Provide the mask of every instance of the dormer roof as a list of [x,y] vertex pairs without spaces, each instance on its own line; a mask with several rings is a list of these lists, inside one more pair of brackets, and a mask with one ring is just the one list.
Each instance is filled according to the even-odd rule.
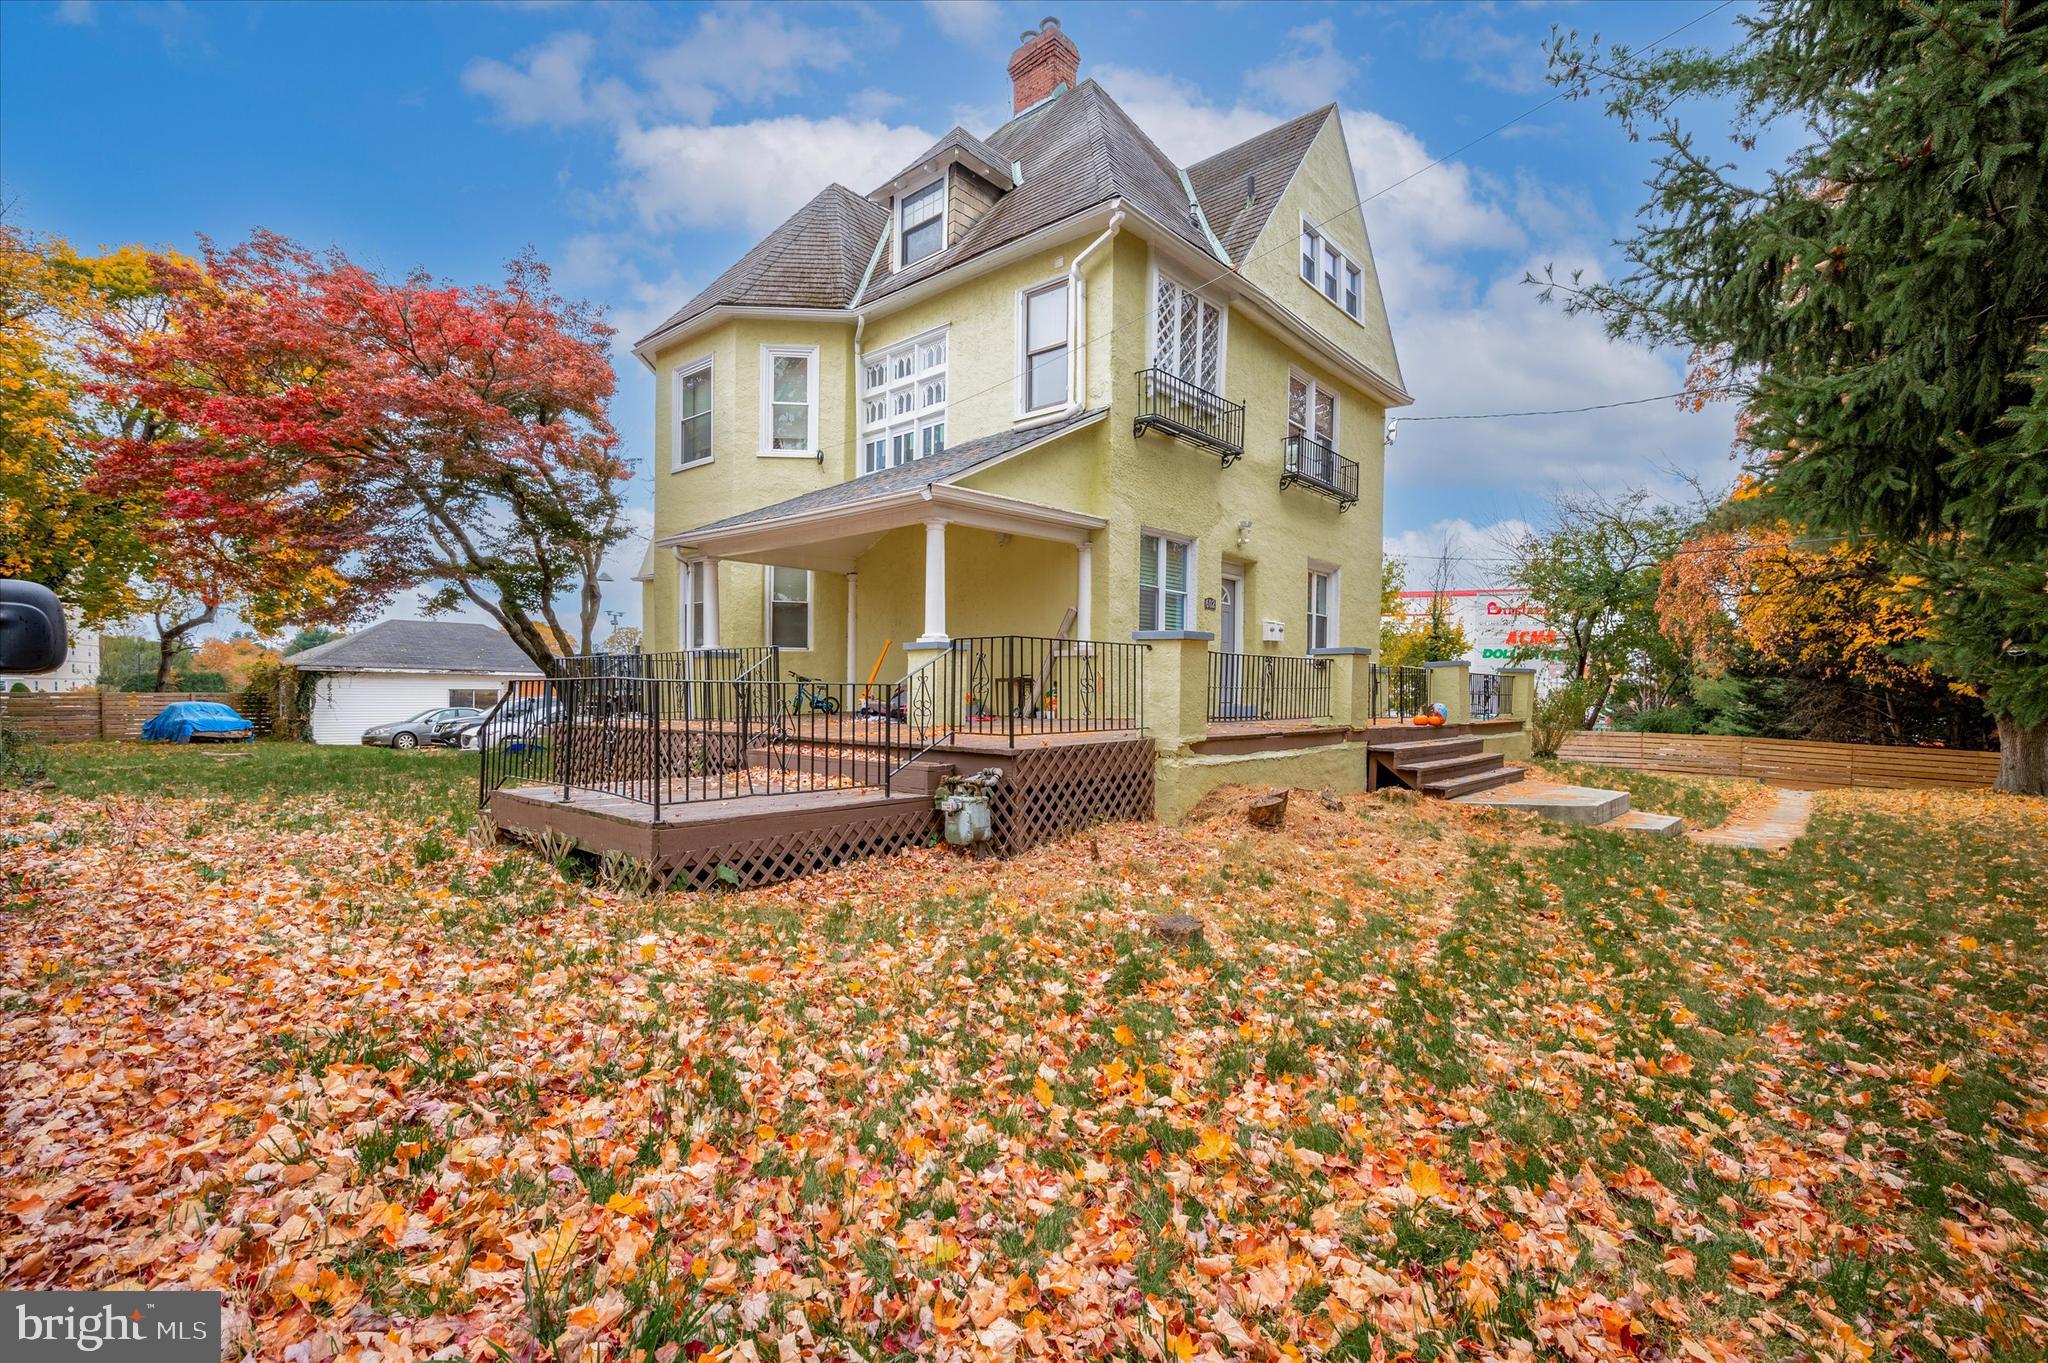
[[888,199],[935,174],[947,164],[957,162],[965,165],[1000,188],[1007,189],[1013,185],[1011,160],[999,153],[986,142],[956,125],[928,149],[868,196],[885,207]]

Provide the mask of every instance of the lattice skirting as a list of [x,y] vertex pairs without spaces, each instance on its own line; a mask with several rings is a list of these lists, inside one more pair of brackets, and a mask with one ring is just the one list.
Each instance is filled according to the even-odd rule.
[[[899,805],[870,812],[848,813],[829,826],[783,829],[710,847],[658,853],[654,867],[657,884],[677,890],[706,890],[721,886],[751,888],[803,876],[860,858],[885,855],[925,841],[935,830],[935,814],[927,802]],[[721,867],[730,869],[730,877],[721,877]]]
[[1150,819],[1154,811],[1154,746],[1149,738],[1096,743],[1067,744],[1020,752],[1006,765],[1005,778],[997,787],[991,810],[996,849],[1009,856],[1102,822]]

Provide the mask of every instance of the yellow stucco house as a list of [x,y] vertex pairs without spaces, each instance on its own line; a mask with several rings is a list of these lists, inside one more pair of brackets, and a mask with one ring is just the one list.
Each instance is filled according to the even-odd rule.
[[900,678],[955,637],[998,634],[1145,642],[1205,633],[1216,653],[1297,655],[1374,648],[1378,629],[1385,411],[1408,402],[1336,107],[1305,114],[1193,165],[1176,166],[1095,81],[1080,81],[1075,44],[1049,19],[1011,59],[1016,116],[983,138],[957,127],[886,183],[858,190],[831,184],[635,346],[657,377],[654,540],[642,570],[645,645],[653,651],[778,645],[786,668],[833,679]]

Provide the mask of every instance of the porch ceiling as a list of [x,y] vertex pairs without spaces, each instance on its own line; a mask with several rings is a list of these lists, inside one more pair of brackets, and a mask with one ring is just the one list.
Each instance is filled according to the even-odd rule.
[[671,542],[679,557],[706,557],[839,573],[854,571],[855,561],[888,532],[933,521],[1073,544],[1081,543],[1108,524],[1103,517],[948,484],[929,484],[857,503],[716,530],[699,531]]

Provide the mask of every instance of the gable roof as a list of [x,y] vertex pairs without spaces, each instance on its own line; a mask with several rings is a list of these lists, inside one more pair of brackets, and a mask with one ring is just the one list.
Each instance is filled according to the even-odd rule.
[[541,676],[541,670],[501,631],[490,625],[449,621],[387,620],[344,638],[307,649],[285,660],[301,671],[336,672],[416,671],[500,675]]
[[1051,440],[1104,418],[1108,409],[1099,408],[1076,413],[1060,421],[1024,429],[1005,430],[954,446],[934,455],[823,487],[780,502],[714,521],[662,539],[668,543],[688,543],[692,536],[732,530],[752,524],[854,505],[913,488],[950,482],[993,460]]
[[865,272],[887,217],[882,207],[836,182],[818,194],[676,312],[640,339],[641,344],[718,306],[842,308],[848,303]]
[[1193,221],[1179,169],[1092,78],[1005,125],[987,140],[996,155],[1022,165],[1022,182],[999,199],[959,241],[902,271],[879,267],[862,300],[884,298],[917,282],[1112,199],[1122,199],[1207,253],[1207,238]]
[[[1338,112],[1333,102],[1264,132],[1188,167],[1187,174],[1204,212],[1232,260],[1241,263],[1252,248],[1324,124]],[[1253,194],[1246,196],[1246,176],[1252,177]]]
[[1011,159],[956,124],[931,147],[910,162],[871,196],[874,200],[886,197],[889,187],[905,179],[920,167],[953,152],[961,153],[975,171],[991,178],[1002,188],[1010,187],[1012,180],[1010,171]]

